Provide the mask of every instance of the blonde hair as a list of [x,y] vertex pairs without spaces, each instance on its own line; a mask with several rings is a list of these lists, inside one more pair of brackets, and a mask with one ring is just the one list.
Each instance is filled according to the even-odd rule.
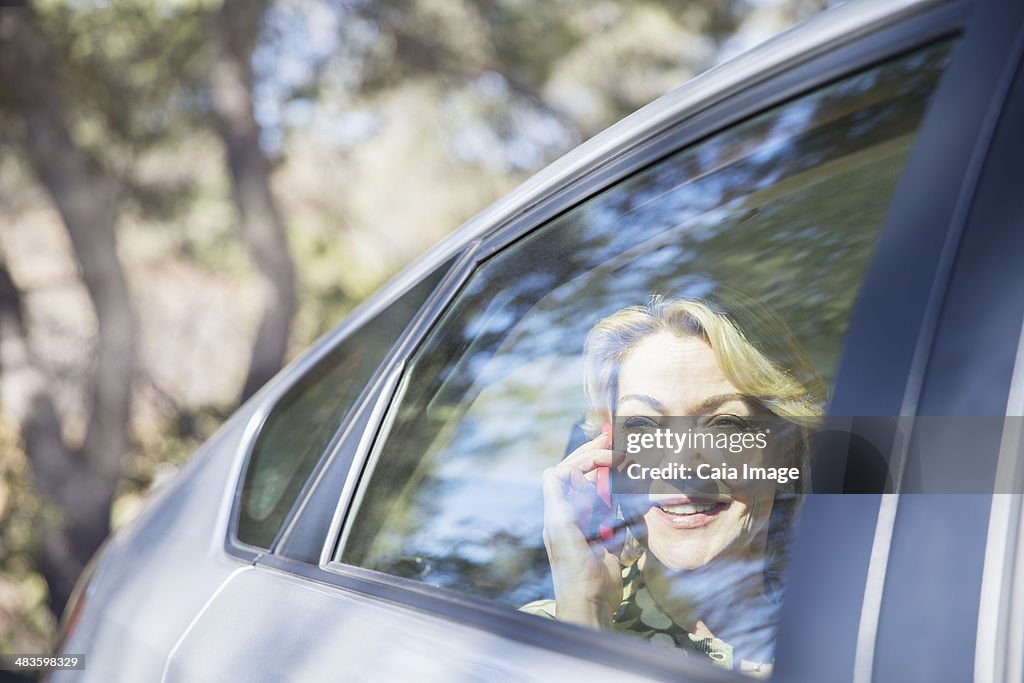
[[624,359],[647,337],[660,332],[666,332],[682,338],[698,337],[710,346],[723,373],[744,394],[758,401],[773,414],[803,427],[814,427],[822,414],[826,397],[826,386],[786,325],[761,306],[732,291],[728,296],[732,300],[729,312],[719,310],[704,299],[669,299],[655,294],[647,305],[627,307],[599,321],[588,334],[584,354],[584,382],[589,406],[584,429],[590,435],[598,434],[602,423],[613,418],[616,406],[619,369]]

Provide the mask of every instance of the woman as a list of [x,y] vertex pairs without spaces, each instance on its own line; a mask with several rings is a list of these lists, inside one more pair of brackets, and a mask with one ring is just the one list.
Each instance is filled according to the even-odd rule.
[[586,429],[593,438],[544,473],[544,542],[552,569],[555,599],[528,604],[526,610],[591,627],[635,632],[649,639],[705,654],[721,666],[766,674],[770,670],[787,536],[795,514],[800,487],[758,487],[721,482],[716,496],[688,491],[678,484],[651,490],[647,496],[622,496],[621,511],[629,530],[624,551],[589,538],[587,518],[598,492],[594,482],[597,467],[620,465],[601,426],[608,421],[651,420],[672,416],[698,416],[706,426],[743,424],[772,416],[794,427],[787,437],[773,441],[782,458],[806,473],[810,434],[825,400],[824,385],[783,323],[748,302],[725,313],[699,300],[666,300],[656,296],[647,306],[626,308],[598,322],[588,336],[585,352],[585,383],[589,404]]

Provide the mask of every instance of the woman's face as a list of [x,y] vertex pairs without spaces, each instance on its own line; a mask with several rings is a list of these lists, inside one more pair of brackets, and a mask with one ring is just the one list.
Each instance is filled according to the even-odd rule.
[[[729,421],[731,417],[763,416],[769,414],[756,403],[743,396],[722,371],[711,348],[700,338],[681,338],[666,332],[659,332],[644,339],[622,362],[619,374],[617,415],[621,418],[632,416],[682,416],[701,417],[702,422]],[[773,490],[762,487],[756,490],[725,484],[718,496],[701,498],[699,494],[685,494],[671,484],[658,482],[660,488],[652,489],[643,518],[646,524],[648,548],[662,564],[671,569],[696,569],[724,556],[747,559],[764,551],[754,540],[767,523],[773,505]],[[701,453],[692,455],[700,462]]]

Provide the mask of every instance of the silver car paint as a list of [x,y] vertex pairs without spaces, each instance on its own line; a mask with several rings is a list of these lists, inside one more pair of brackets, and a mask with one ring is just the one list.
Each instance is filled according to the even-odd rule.
[[85,671],[55,672],[51,681],[158,681],[172,647],[211,595],[241,563],[223,551],[223,534],[230,511],[231,491],[237,478],[239,459],[235,457],[254,404],[241,410],[194,456],[180,474],[157,493],[137,520],[114,536],[104,550],[84,597],[86,604],[77,628],[64,646],[64,651],[87,654]]
[[[493,634],[388,603],[367,600],[364,596],[264,568],[248,568],[234,575],[190,631],[170,662],[164,683],[197,683],[233,680],[262,683],[290,680],[405,680],[428,681],[478,680],[484,681],[555,680],[583,680],[607,673],[607,668],[558,653],[499,638]],[[625,672],[616,672],[622,681],[642,680]]]

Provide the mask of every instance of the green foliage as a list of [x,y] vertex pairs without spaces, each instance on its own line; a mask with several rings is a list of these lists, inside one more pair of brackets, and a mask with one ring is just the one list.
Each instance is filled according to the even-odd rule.
[[56,624],[46,607],[47,590],[46,583],[34,567],[34,556],[41,540],[37,531],[43,510],[41,502],[32,485],[27,463],[18,441],[15,426],[0,416],[0,652],[46,652],[51,645]]
[[86,130],[80,132],[79,143],[91,145],[100,154],[112,144],[125,146],[136,151],[154,145],[171,143],[189,135],[201,108],[196,106],[209,63],[210,51],[201,8],[134,1],[106,3],[55,3],[44,7],[40,17],[49,38],[57,50],[73,115]]

